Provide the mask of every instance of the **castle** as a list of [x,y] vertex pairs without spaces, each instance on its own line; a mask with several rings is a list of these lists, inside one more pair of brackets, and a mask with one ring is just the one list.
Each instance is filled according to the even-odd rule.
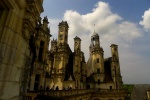
[[[91,99],[92,100],[97,100],[94,98],[107,99],[116,99],[122,100],[126,96],[126,92],[121,89],[122,85],[122,79],[120,71],[119,57],[118,52],[118,46],[112,43],[111,47],[112,57],[104,59],[103,54],[104,52],[100,44],[99,36],[95,31],[91,37],[91,43],[89,49],[90,52],[88,61],[86,64],[84,54],[81,50],[81,39],[77,35],[74,39],[74,51],[71,50],[68,44],[68,32],[69,26],[67,22],[63,21],[59,23],[58,28],[59,26],[58,35],[58,40],[55,39],[51,40],[51,44],[50,52],[48,49],[51,35],[48,26],[48,18],[44,16],[43,21],[40,17],[40,13],[44,11],[42,6],[43,0],[18,0],[20,1],[12,0],[2,0],[0,3],[0,60],[0,100],[22,100],[25,95],[27,91],[45,90],[47,87],[56,89],[56,86],[65,93],[58,96],[62,97],[64,94],[64,97],[69,95],[66,93],[71,92],[70,96],[70,100],[76,99],[81,100],[81,98],[85,100]],[[68,88],[68,85],[73,91],[63,91],[63,90]],[[60,91],[54,91],[59,94]],[[54,92],[48,91],[52,94]]]
[[[86,63],[85,61],[84,54],[81,50],[81,40],[77,35],[74,39],[74,52],[72,52],[69,46],[68,41],[68,30],[69,26],[68,26],[67,22],[62,21],[58,26],[59,26],[58,35],[58,39],[54,40],[54,38],[51,42],[51,46],[48,56],[49,54],[48,67],[49,71],[47,75],[49,74],[49,79],[46,80],[46,82],[45,86],[49,86],[50,88],[58,86],[60,90],[69,86],[73,88],[85,89],[87,88],[108,89],[121,89],[122,83],[122,79],[120,71],[119,58],[118,53],[118,49],[117,45],[113,44],[111,46],[112,57],[105,59],[104,59],[103,55],[104,51],[103,50],[100,46],[99,36],[95,31],[91,37],[91,43],[89,48],[90,52],[90,56],[88,62]],[[41,86],[45,87],[42,85],[41,85]]]

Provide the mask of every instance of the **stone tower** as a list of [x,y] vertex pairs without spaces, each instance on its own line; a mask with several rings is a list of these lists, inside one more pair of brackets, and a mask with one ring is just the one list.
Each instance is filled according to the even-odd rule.
[[111,47],[112,61],[111,65],[112,63],[111,67],[112,66],[111,72],[112,70],[112,76],[115,86],[116,89],[121,89],[122,85],[122,77],[120,71],[119,57],[118,52],[118,46],[114,44],[113,44],[109,47]]
[[105,75],[104,74],[104,62],[103,53],[103,49],[100,47],[99,36],[98,34],[94,32],[94,33],[91,37],[90,54],[91,53],[92,58],[92,62],[93,70],[94,78],[96,85],[95,83],[95,88],[100,88],[100,82],[103,82],[104,80]]
[[[59,86],[59,89],[62,89],[64,84],[63,84],[65,76],[66,68],[68,65],[69,53],[67,49],[68,49],[68,43],[67,45],[68,39],[68,29],[69,27],[67,22],[62,21],[58,26],[59,26],[58,34],[57,49],[57,53],[55,53],[54,58],[54,62],[52,71],[53,85],[52,83],[51,86],[52,88],[52,85],[55,87]],[[56,48],[56,44],[55,46],[56,41],[53,43]]]
[[58,39],[58,45],[64,45],[68,43],[68,29],[69,27],[67,22],[65,21],[66,22],[63,21],[60,23],[59,23],[58,27],[59,26]]
[[73,73],[75,77],[75,87],[79,87],[77,88],[81,87],[80,78],[81,80],[81,39],[80,38],[76,36],[74,39],[74,62],[73,69]]
[[57,39],[54,40],[54,37],[53,40],[51,42],[51,47],[50,51],[52,52],[56,52],[57,48]]

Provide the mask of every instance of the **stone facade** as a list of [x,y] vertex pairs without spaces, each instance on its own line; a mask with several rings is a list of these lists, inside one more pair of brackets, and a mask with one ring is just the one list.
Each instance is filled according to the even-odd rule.
[[30,76],[28,85],[28,89],[31,90],[39,90],[39,89],[44,87],[45,85],[46,76],[46,72],[50,70],[47,69],[48,61],[48,48],[51,35],[50,34],[49,35],[50,31],[48,27],[48,22],[49,24],[47,17],[44,17],[43,22],[43,24],[39,23],[38,25],[37,23],[36,30],[36,34],[34,36],[32,41],[31,42],[33,54],[31,66],[30,72]]
[[[77,94],[75,96],[71,96],[74,94],[67,94],[68,98],[71,100],[75,99],[80,100],[80,99],[91,100],[101,100],[99,99],[106,100],[110,99],[113,100],[124,100],[127,94],[124,89],[123,91],[122,88],[122,79],[120,71],[119,57],[118,52],[118,46],[114,44],[110,45],[111,49],[112,57],[111,57],[104,59],[103,54],[104,56],[104,52],[102,47],[100,47],[99,35],[98,34],[94,32],[94,33],[91,37],[91,44],[89,48],[90,52],[90,56],[88,62],[86,63],[85,61],[84,54],[81,50],[81,40],[77,35],[74,39],[74,52],[72,52],[69,46],[68,41],[68,31],[69,27],[67,23],[67,22],[63,21],[59,23],[58,34],[58,40],[54,38],[51,42],[51,47],[49,53],[48,68],[49,70],[45,86],[48,86],[52,91],[50,92],[53,92],[59,88],[60,91],[56,91],[56,94],[61,94],[61,96],[57,95],[57,97],[61,97],[62,95],[61,92],[64,92],[69,90],[70,93],[76,93],[72,91],[83,91],[86,93],[85,94],[81,92],[82,97],[77,95]],[[49,92],[49,96],[51,96],[55,97],[55,94]],[[64,100],[65,100],[66,96],[63,96]],[[86,91],[91,90],[90,93]]]
[[33,38],[36,33],[36,28],[37,24],[40,20],[40,13],[44,11],[42,6],[43,0],[1,0],[0,3],[0,99],[3,100],[14,100],[21,99],[22,95],[26,92],[30,69],[31,61],[33,54],[31,42]]

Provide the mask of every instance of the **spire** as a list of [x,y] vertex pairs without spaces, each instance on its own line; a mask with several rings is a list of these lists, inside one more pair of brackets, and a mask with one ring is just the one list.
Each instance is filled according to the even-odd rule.
[[94,25],[94,34],[95,32],[95,23]]
[[46,15],[43,20],[44,23],[45,21],[48,25],[48,22],[49,24],[48,19]]
[[98,35],[95,31],[95,23],[94,25],[94,32],[92,36]]

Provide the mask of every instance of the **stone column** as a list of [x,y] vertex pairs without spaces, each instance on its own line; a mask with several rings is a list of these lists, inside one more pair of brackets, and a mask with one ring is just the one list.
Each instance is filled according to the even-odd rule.
[[45,76],[42,76],[41,74],[40,85],[41,87],[42,85],[43,89],[45,89],[44,85],[45,87]]
[[32,75],[30,78],[30,89],[29,90],[33,91],[34,89],[35,77],[35,75]]

